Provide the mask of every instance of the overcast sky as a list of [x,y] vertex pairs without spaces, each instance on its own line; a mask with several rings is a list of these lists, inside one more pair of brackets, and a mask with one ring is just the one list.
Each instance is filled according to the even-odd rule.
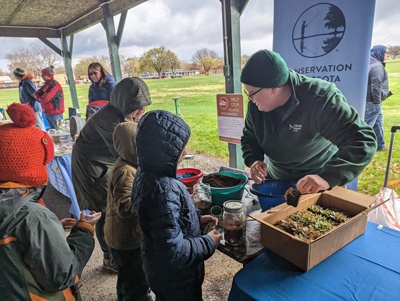
[[[222,57],[223,53],[223,42],[221,4],[219,0],[150,0],[129,10],[122,38],[120,49],[120,54],[127,57],[134,55],[139,56],[151,48],[163,46],[177,54],[178,58],[182,60],[190,61],[197,49],[206,48],[214,50]],[[250,55],[260,49],[272,49],[273,11],[273,0],[249,0],[240,20],[241,32],[241,53]],[[372,45],[380,44],[389,45],[400,45],[400,5],[398,0],[376,0],[376,7],[372,41]],[[74,35],[73,65],[79,57],[86,57],[94,55],[108,55],[107,44],[103,27],[99,24]],[[7,62],[4,56],[21,45],[27,46],[34,42],[44,45],[36,39],[6,38],[0,38],[0,44],[4,46],[0,48],[0,68],[7,72]],[[54,44],[59,45],[59,40],[52,40]],[[118,16],[115,20],[116,28],[118,28]]]

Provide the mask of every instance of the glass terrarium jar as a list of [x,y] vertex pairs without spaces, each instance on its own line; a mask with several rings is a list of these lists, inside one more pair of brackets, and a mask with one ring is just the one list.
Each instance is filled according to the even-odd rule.
[[193,185],[193,192],[192,197],[195,207],[201,210],[202,214],[202,215],[206,215],[210,214],[210,210],[212,206],[211,193],[211,189],[209,185],[201,183]]
[[233,246],[237,246],[241,245],[245,243],[245,231],[246,221],[243,204],[239,201],[226,201],[224,204],[223,220],[224,236],[225,242]]

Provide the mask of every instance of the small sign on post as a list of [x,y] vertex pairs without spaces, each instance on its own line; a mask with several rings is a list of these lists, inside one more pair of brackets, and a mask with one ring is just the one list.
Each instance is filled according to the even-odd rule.
[[244,126],[244,115],[243,94],[217,94],[217,103],[218,125],[218,130],[219,140],[227,142],[233,144],[240,144],[242,133]]

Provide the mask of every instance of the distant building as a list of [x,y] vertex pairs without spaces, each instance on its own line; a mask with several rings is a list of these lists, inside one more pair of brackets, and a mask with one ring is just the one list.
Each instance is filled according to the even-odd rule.
[[17,88],[19,83],[18,80],[13,80],[8,76],[0,76],[0,89],[13,88]]
[[[161,71],[160,76],[162,78],[179,78],[185,76],[193,76],[198,75],[201,73],[197,70],[189,70],[177,69],[173,71],[171,70],[165,70]],[[158,73],[142,73],[141,76],[142,79],[158,79],[159,77]]]

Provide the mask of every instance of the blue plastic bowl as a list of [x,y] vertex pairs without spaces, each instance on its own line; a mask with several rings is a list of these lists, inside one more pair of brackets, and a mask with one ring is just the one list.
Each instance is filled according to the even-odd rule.
[[279,205],[285,202],[284,194],[289,187],[296,188],[296,181],[280,180],[265,180],[259,184],[253,183],[249,191],[258,197],[262,211],[265,211],[271,208]]

